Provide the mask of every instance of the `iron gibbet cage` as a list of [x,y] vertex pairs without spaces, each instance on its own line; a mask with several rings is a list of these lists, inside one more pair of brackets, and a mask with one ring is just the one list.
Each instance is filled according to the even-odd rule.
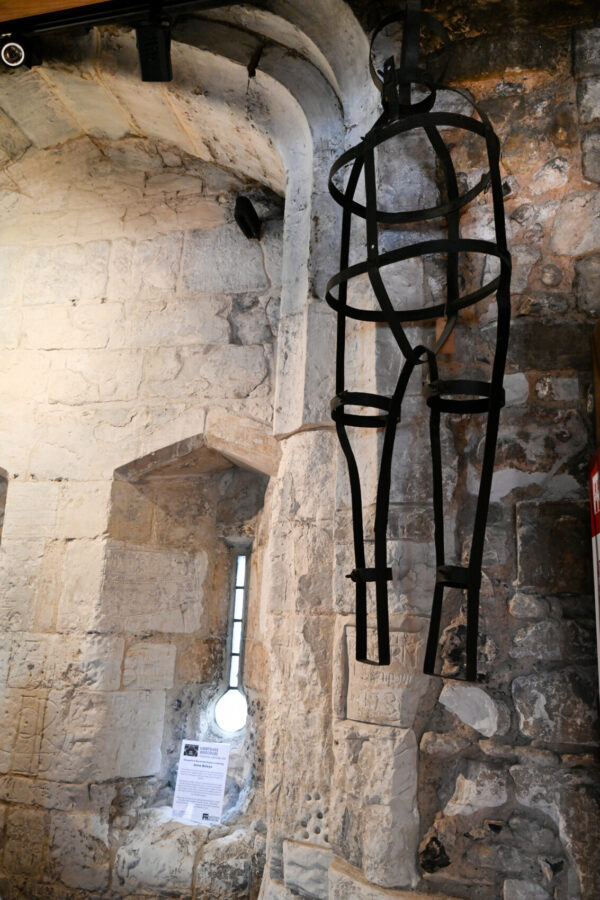
[[[447,45],[449,36],[439,22],[420,9],[420,0],[407,0],[401,11],[383,19],[371,39],[371,75],[382,96],[383,112],[361,142],[341,155],[330,169],[329,192],[342,209],[340,268],[325,289],[327,302],[337,312],[336,393],[330,405],[340,445],[347,462],[350,483],[355,568],[349,575],[356,588],[356,659],[374,665],[390,664],[390,636],[388,585],[396,575],[388,559],[388,526],[394,446],[406,391],[414,371],[424,364],[427,372],[425,398],[429,413],[429,432],[433,478],[433,509],[436,576],[424,665],[426,674],[435,674],[445,589],[458,588],[466,593],[466,681],[476,680],[481,571],[500,413],[505,401],[503,378],[509,337],[511,260],[506,241],[499,141],[487,116],[466,91],[444,85],[419,66],[421,25],[425,25]],[[486,430],[471,541],[466,565],[446,562],[441,426],[442,414],[461,415],[486,414]],[[378,197],[376,154],[399,138],[418,134],[424,137],[437,162],[440,181],[439,202],[431,206],[405,210],[386,210]],[[496,339],[489,380],[440,376],[439,355],[463,311],[489,297],[496,298]],[[399,354],[398,375],[393,393],[383,394],[347,388],[346,338],[349,320],[374,323],[389,330]],[[395,297],[385,281],[386,268],[405,261],[437,256],[445,258],[445,291],[432,306],[414,304],[411,297]],[[382,429],[383,436],[375,504],[373,566],[367,566],[360,471],[348,430],[352,429]],[[449,142],[444,136],[449,133],[482,139],[488,168],[473,187],[461,189]],[[465,210],[482,192],[491,193],[494,240],[461,237],[460,220]],[[383,28],[398,20],[403,26],[400,67],[391,55],[379,73],[373,62],[373,44]],[[497,273],[488,274],[475,289],[465,290],[460,266],[467,254],[496,260]],[[443,321],[440,337],[430,346],[412,341],[406,327],[430,320]],[[349,288],[355,280],[366,274],[375,305],[349,303]],[[367,585],[374,582],[377,655],[368,653],[368,618]],[[469,104],[470,114],[437,109],[439,93],[448,92]],[[445,235],[411,241],[410,225],[437,223]],[[401,246],[386,251],[379,240],[382,227],[404,230]],[[359,262],[351,261],[358,224],[365,227],[366,247]],[[365,198],[359,198],[359,181]]]

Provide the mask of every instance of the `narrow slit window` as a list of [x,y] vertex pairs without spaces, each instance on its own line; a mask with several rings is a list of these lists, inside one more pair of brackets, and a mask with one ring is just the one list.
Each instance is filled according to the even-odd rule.
[[223,731],[230,732],[240,731],[244,727],[247,717],[247,702],[242,687],[243,665],[243,651],[248,585],[249,553],[238,553],[234,559],[234,565],[228,650],[225,671],[227,688],[215,705],[215,719],[217,724]]

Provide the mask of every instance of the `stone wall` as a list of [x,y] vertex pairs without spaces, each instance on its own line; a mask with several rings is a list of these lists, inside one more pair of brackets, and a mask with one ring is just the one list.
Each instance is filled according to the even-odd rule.
[[[485,554],[478,685],[432,679],[420,675],[434,567],[427,419],[419,382],[410,391],[399,431],[390,523],[390,547],[403,576],[392,596],[392,666],[380,671],[353,662],[352,588],[343,576],[352,568],[346,464],[338,459],[336,515],[329,527],[330,504],[309,505],[312,528],[334,528],[333,606],[324,608],[324,586],[311,603],[319,624],[311,628],[298,595],[289,603],[297,633],[305,634],[305,648],[296,650],[300,682],[292,688],[295,712],[291,737],[276,727],[268,757],[278,798],[271,811],[271,886],[264,889],[264,897],[407,897],[592,898],[600,891],[595,847],[599,828],[597,682],[587,503],[587,462],[593,447],[590,429],[590,333],[597,316],[598,193],[589,150],[597,134],[598,110],[592,99],[596,87],[598,31],[560,29],[538,39],[516,33],[505,54],[499,41],[490,59],[488,37],[468,41],[472,58],[456,55],[454,81],[481,100],[500,137],[509,242],[513,256],[513,319],[506,378],[507,404],[503,412]],[[443,435],[449,546],[459,562],[467,544],[482,451],[483,421],[448,417]],[[494,306],[486,302],[462,317],[454,354],[439,359],[444,372],[483,378],[494,346]],[[383,333],[361,323],[349,339],[350,368],[362,389],[387,388],[395,382],[393,348]],[[460,595],[447,597],[440,666],[445,675],[461,674],[464,624]],[[485,196],[461,221],[466,236],[490,236]],[[411,168],[411,184],[399,186],[406,208],[428,195],[434,173],[417,176]],[[360,453],[366,497],[374,497],[376,443],[367,440]],[[472,141],[458,155],[460,176],[469,186],[482,172]],[[394,274],[405,291],[435,283],[435,273],[404,270]],[[320,462],[333,440],[324,434],[303,451]],[[310,767],[296,736],[309,731],[318,762]],[[332,669],[332,730],[328,730],[328,694]],[[270,699],[285,702],[274,678]],[[284,761],[294,753],[296,778]],[[319,584],[315,556],[310,586]]]
[[[393,665],[381,671],[355,663],[350,512],[347,472],[327,412],[333,389],[333,321],[322,300],[322,286],[337,267],[338,222],[325,185],[330,160],[374,122],[378,100],[367,79],[367,39],[345,2],[269,1],[260,7],[235,7],[178,23],[173,86],[139,84],[132,35],[125,29],[103,29],[71,43],[53,39],[41,69],[0,75],[2,171],[0,175],[3,342],[0,423],[7,490],[2,542],[0,889],[6,900],[164,897],[364,900],[420,898],[593,900],[600,892],[597,697],[585,470],[591,450],[589,333],[598,313],[598,30],[549,25],[539,37],[516,30],[510,41],[463,34],[449,77],[481,99],[500,136],[513,274],[513,325],[484,565],[479,684],[467,685],[421,674],[433,575],[432,518],[426,411],[419,379],[413,380],[398,435],[389,541],[402,575],[391,596]],[[245,678],[250,705],[249,725],[234,743],[226,822],[214,829],[182,825],[169,817],[177,742],[183,736],[222,739],[210,717],[222,672],[227,609],[227,540],[254,539]],[[465,550],[480,464],[482,423],[449,416],[443,431],[449,545],[458,561]],[[440,359],[445,372],[485,373],[494,340],[494,304],[486,303],[462,316],[454,353]],[[353,366],[365,389],[387,390],[398,363],[382,330],[361,323],[349,338]],[[447,603],[440,663],[446,676],[461,671],[462,597]],[[233,201],[240,191],[253,196],[264,222],[261,243],[248,243],[232,222]],[[403,155],[411,183],[399,185],[400,196],[436,193],[435,170],[423,170],[419,141]],[[439,289],[438,270],[413,264],[393,273],[408,298]],[[360,447],[368,519],[376,490],[377,435]],[[476,146],[458,144],[452,151],[467,185],[481,175]],[[470,236],[488,237],[486,196],[462,221]],[[246,67],[260,45],[262,55],[254,78]],[[383,161],[382,183],[389,183],[392,161]],[[465,276],[478,280],[482,268],[469,264]]]
[[[261,538],[256,529],[269,474],[276,469],[277,449],[270,449],[264,425],[272,420],[274,335],[277,330],[281,260],[281,202],[275,194],[218,166],[201,162],[172,145],[133,136],[115,140],[77,136],[56,148],[34,148],[4,166],[4,213],[12,220],[3,235],[3,416],[15,418],[2,431],[8,474],[2,481],[8,511],[2,535],[3,597],[2,808],[6,823],[2,868],[2,896],[130,895],[138,889],[176,892],[220,878],[224,898],[232,889],[257,890],[265,858],[260,823],[262,804],[263,637],[259,625],[249,632],[246,663],[250,720],[243,736],[234,737],[225,815],[235,815],[235,827],[210,834],[172,823],[162,808],[170,806],[181,737],[216,738],[211,710],[223,687],[233,541],[255,542],[250,590],[252,622],[260,594]],[[233,204],[240,191],[251,197],[264,221],[262,243],[247,241],[233,221]],[[181,416],[199,432],[173,444],[173,421]],[[170,444],[132,459],[143,447]]]

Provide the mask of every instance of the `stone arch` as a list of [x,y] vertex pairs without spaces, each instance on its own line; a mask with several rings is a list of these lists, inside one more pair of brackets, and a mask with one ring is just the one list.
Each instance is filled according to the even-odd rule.
[[[82,133],[116,140],[129,133],[169,139],[193,155],[226,165],[286,192],[283,268],[280,372],[290,376],[278,378],[274,429],[284,435],[304,425],[324,422],[330,390],[318,368],[304,365],[308,351],[317,361],[320,351],[330,344],[333,334],[326,310],[307,301],[312,293],[320,297],[335,239],[335,225],[327,198],[326,173],[343,139],[341,98],[344,110],[356,101],[356,57],[367,53],[365,36],[344,3],[339,2],[318,15],[323,31],[298,4],[273,4],[268,13],[238,9],[254,29],[250,35],[240,29],[233,12],[223,11],[214,22],[203,18],[186,19],[175,32],[174,57],[176,76],[173,86],[139,84],[134,36],[128,31],[97,31],[66,46],[64,38],[47,42],[48,65],[31,73],[12,72],[3,81],[3,110],[17,123],[17,133],[10,138],[18,153],[30,144],[46,148]],[[265,43],[256,77],[249,80],[246,67],[258,40]],[[352,58],[342,53],[326,34],[339,31],[344,26],[346,42],[355,52]],[[37,129],[30,102],[52,112],[49,123]],[[206,121],[217,127],[218,140],[205,139]],[[304,391],[297,391],[300,379],[305,383]],[[22,120],[22,109],[28,110],[27,121]],[[248,152],[248,140],[255,150]]]

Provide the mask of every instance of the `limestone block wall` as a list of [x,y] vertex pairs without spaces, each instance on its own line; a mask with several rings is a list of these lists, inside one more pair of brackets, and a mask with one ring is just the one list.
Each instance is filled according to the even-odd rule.
[[[597,681],[587,505],[587,461],[593,447],[590,424],[590,334],[597,317],[598,190],[587,149],[597,131],[598,112],[591,101],[595,87],[597,31],[565,27],[540,36],[518,32],[508,46],[482,35],[455,52],[448,78],[480,98],[500,137],[509,240],[513,257],[513,319],[506,378],[507,404],[503,412],[484,563],[479,684],[425,678],[421,673],[434,566],[426,410],[418,378],[407,400],[398,439],[389,534],[402,573],[399,585],[391,592],[392,665],[382,671],[353,662],[353,590],[344,576],[353,567],[346,465],[337,459],[335,498],[322,469],[334,455],[335,438],[323,432],[287,439],[283,462],[294,490],[282,485],[283,498],[294,497],[294,515],[317,533],[333,528],[332,603],[328,606],[319,563],[330,548],[326,542],[296,572],[311,571],[306,593],[287,587],[289,615],[305,642],[295,648],[287,638],[285,662],[273,672],[267,758],[270,882],[263,881],[263,897],[382,898],[387,897],[594,898],[600,889],[594,848],[599,827]],[[443,437],[448,542],[460,560],[468,537],[482,449],[483,423],[448,416]],[[465,315],[456,335],[456,352],[439,360],[445,372],[483,372],[489,364],[495,326],[493,306],[484,304]],[[361,323],[348,341],[355,374],[384,389],[395,376],[386,335]],[[464,626],[460,595],[447,599],[439,663],[445,676],[461,673]],[[360,450],[366,506],[374,495],[377,443],[369,438]],[[469,185],[482,174],[475,145],[457,146],[459,178]],[[435,280],[435,271],[405,271],[398,276],[409,297]],[[486,236],[486,197],[461,222],[470,236]],[[426,172],[420,182],[411,168],[410,196],[430,190],[436,174]],[[275,708],[293,694],[293,721],[277,722]],[[288,530],[278,525],[273,533],[278,558],[284,557]],[[290,685],[289,659],[295,654],[296,681]],[[311,596],[311,625],[305,620],[304,601]],[[299,487],[307,478],[315,490],[310,496]],[[310,733],[310,753],[297,740]],[[468,278],[481,278],[481,272],[468,267]],[[317,464],[305,475],[305,458]]]
[[[153,897],[372,900],[394,897],[590,900],[598,894],[597,693],[586,503],[586,463],[591,450],[589,333],[596,319],[599,242],[594,146],[597,129],[598,31],[551,19],[539,34],[516,30],[509,41],[469,33],[453,53],[448,78],[480,97],[500,136],[510,245],[513,253],[513,325],[482,588],[481,682],[471,686],[421,675],[434,562],[426,413],[420,381],[414,380],[398,435],[390,537],[402,574],[391,598],[393,661],[387,670],[355,664],[348,477],[327,412],[333,389],[333,321],[320,296],[335,268],[339,221],[327,197],[327,166],[376,118],[377,98],[367,79],[367,38],[345,2],[271,1],[180,21],[174,51],[176,78],[172,87],[139,84],[131,33],[104,29],[68,46],[54,42],[42,69],[1,78],[2,336],[0,427],[7,488],[2,544],[0,890],[7,899]],[[226,823],[214,829],[185,827],[168,816],[177,741],[185,732],[215,738],[209,708],[218,690],[224,644],[226,541],[243,536],[254,540],[245,678],[252,716],[234,751]],[[459,559],[465,547],[481,454],[481,423],[446,422],[448,540]],[[466,314],[444,370],[453,373],[465,359],[477,372],[488,367],[495,323],[493,305]],[[380,391],[396,373],[384,332],[365,324],[349,336],[355,370]],[[232,202],[239,191],[252,194],[265,220],[262,243],[249,245],[232,223]],[[446,676],[461,668],[461,596],[448,603],[440,662]],[[436,171],[423,171],[418,140],[402,158],[411,176],[396,194],[436,194]],[[413,263],[395,276],[408,299],[438,287],[439,271]],[[368,518],[376,487],[378,440],[374,434],[361,447]],[[454,150],[467,185],[482,174],[474,145]],[[486,237],[486,196],[462,225]],[[253,79],[246,64],[259,45],[263,56]],[[392,160],[383,160],[382,186],[393,176]]]
[[[281,203],[276,195],[222,168],[201,162],[169,144],[131,136],[111,141],[81,136],[49,149],[32,149],[4,165],[4,213],[12,220],[3,235],[3,446],[7,468],[1,497],[8,509],[2,535],[2,806],[7,832],[2,860],[3,896],[129,895],[140,889],[189,890],[193,879],[221,877],[225,897],[232,884],[258,887],[264,839],[249,822],[261,819],[261,719],[263,636],[253,605],[260,595],[261,543],[257,527],[268,477],[278,465],[264,426],[272,420],[274,344],[280,299]],[[170,805],[180,741],[184,736],[215,738],[210,708],[223,688],[233,542],[255,543],[250,590],[251,606],[246,668],[251,720],[234,745],[225,808],[235,813],[240,843],[224,855],[244,858],[232,871],[219,856],[219,833],[207,844],[206,876],[193,875],[206,837],[146,810]],[[247,241],[233,221],[234,200],[241,190],[251,195],[265,222],[262,243]],[[172,443],[176,419],[184,423],[186,440]]]

